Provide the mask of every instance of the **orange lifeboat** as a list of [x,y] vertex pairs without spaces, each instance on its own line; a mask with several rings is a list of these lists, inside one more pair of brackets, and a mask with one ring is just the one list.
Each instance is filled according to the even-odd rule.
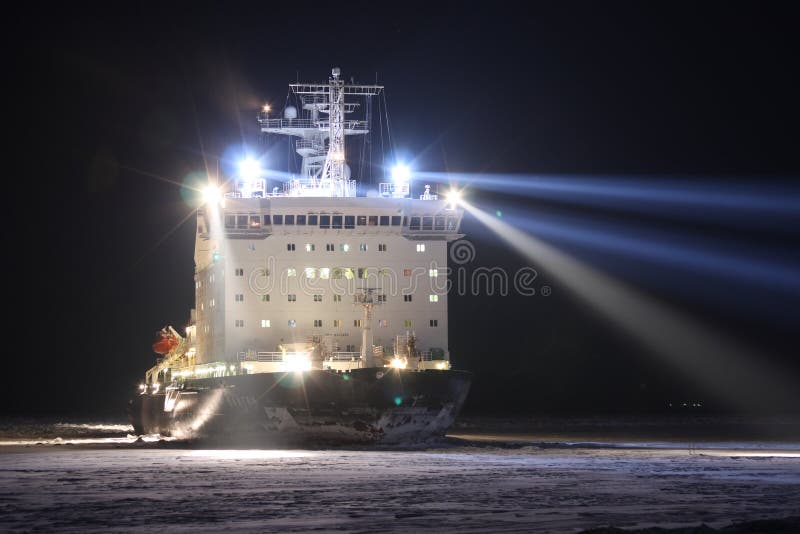
[[167,354],[173,350],[179,345],[179,341],[165,328],[157,333],[157,338],[152,347],[155,352],[163,355]]

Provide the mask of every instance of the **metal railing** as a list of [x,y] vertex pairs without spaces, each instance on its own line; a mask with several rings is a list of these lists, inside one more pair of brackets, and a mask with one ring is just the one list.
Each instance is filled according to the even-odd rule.
[[356,352],[333,352],[325,359],[328,361],[359,361],[361,358],[360,353]]
[[320,152],[325,152],[325,148],[324,144],[316,140],[310,139],[298,139],[295,146],[297,150],[306,149],[311,149]]
[[237,355],[238,361],[243,362],[247,361],[270,362],[280,362],[284,361],[284,352],[239,352]]

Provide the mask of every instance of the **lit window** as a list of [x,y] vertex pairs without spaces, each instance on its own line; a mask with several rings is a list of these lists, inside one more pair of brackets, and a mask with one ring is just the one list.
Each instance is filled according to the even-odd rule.
[[310,243],[305,244],[305,248],[306,252],[310,252],[315,250],[315,245]]
[[322,300],[322,295],[315,294],[314,296],[313,294],[313,301],[316,302],[321,302]]
[[211,274],[209,277],[209,283],[213,283],[214,281],[214,274]]
[[333,326],[336,328],[340,328],[342,325],[342,321],[338,319],[335,319],[333,322]]
[[215,299],[211,299],[209,303],[210,307],[212,307],[212,309],[215,305]]
[[432,277],[437,277],[438,275],[438,269],[430,269],[429,272],[429,276]]
[[296,320],[292,319],[288,320],[288,325],[291,329],[292,328],[296,327]]
[[313,279],[316,278],[317,271],[316,268],[312,267],[306,267],[304,270],[305,277],[309,279]]
[[379,327],[388,327],[388,320],[384,319],[380,319],[382,320],[379,320]]
[[235,297],[235,301],[238,302],[243,302],[244,300],[244,295],[242,294],[236,294]]
[[269,328],[271,325],[270,320],[262,319],[261,322],[261,327],[264,328]]
[[330,277],[330,268],[320,268],[319,271],[319,277],[322,279],[329,279]]
[[406,302],[411,302],[412,300],[413,295],[409,294],[404,294],[406,295],[403,295],[405,303]]
[[288,268],[287,271],[287,277],[296,277],[297,273],[295,268]]
[[438,327],[438,320],[436,319],[431,319],[430,322],[430,327]]
[[287,297],[289,302],[296,302],[296,294],[288,294]]
[[368,245],[365,243],[361,243],[359,246],[359,250],[363,252],[368,250]]
[[413,324],[413,321],[408,319],[404,321],[404,327],[408,329],[412,328]]
[[358,278],[363,279],[367,278],[367,268],[358,268]]
[[425,244],[423,243],[419,243],[417,244],[416,245],[416,251],[419,252],[425,252]]
[[354,322],[354,327],[361,328],[363,324],[363,320],[361,319],[355,319]]
[[322,327],[322,320],[314,320],[314,327]]
[[430,294],[429,297],[429,301],[432,302],[438,302],[438,295],[436,294]]
[[336,302],[341,302],[342,300],[342,296],[340,295],[334,295],[333,297],[333,301]]
[[349,250],[349,244],[341,244],[340,246],[340,250],[343,252],[348,252]]
[[287,251],[295,251],[295,244],[293,243],[288,243],[287,246]]
[[200,310],[203,311],[204,311],[204,303],[201,302],[200,306]]

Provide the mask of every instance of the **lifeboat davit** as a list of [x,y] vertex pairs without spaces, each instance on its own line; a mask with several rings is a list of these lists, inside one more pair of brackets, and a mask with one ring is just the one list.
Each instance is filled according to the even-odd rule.
[[166,328],[157,333],[157,338],[152,347],[154,352],[164,355],[167,354],[173,350],[178,346],[179,342]]

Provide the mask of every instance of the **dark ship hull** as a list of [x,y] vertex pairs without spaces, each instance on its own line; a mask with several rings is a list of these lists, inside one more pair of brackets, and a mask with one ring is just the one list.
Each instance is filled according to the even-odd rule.
[[131,423],[138,434],[158,434],[184,439],[195,439],[264,446],[291,445],[413,443],[442,437],[452,424],[463,404],[471,384],[471,372],[444,370],[415,371],[392,369],[368,368],[344,372],[321,370],[289,373],[279,372],[190,380],[178,387],[139,395],[130,404]]

